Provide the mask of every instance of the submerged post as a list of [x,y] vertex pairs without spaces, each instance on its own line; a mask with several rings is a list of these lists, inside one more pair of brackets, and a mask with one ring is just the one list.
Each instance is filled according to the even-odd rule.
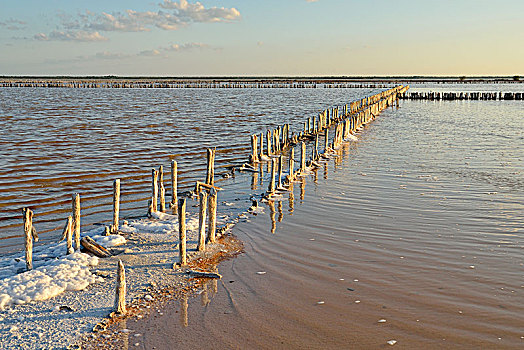
[[180,258],[179,263],[182,267],[187,264],[186,248],[186,199],[182,197],[179,201],[178,206],[179,233],[179,256]]
[[200,251],[205,251],[206,227],[206,222],[207,200],[207,194],[204,190],[199,193],[199,234],[197,250]]
[[177,204],[178,200],[177,195],[177,163],[174,159],[171,162],[171,181],[172,185],[171,192],[171,203],[170,203],[172,208],[175,208],[175,211],[177,211]]
[[28,208],[23,208],[24,231],[25,235],[25,248],[26,270],[29,271],[33,269],[32,261],[33,239],[33,228],[32,224],[33,212]]
[[117,314],[123,315],[126,314],[126,304],[125,300],[126,296],[126,286],[125,271],[124,266],[121,260],[119,260],[117,266],[117,275],[115,299],[114,312]]
[[73,195],[72,207],[73,215],[73,228],[75,244],[75,249],[79,251],[80,251],[80,200],[80,196],[78,193]]
[[217,202],[217,198],[218,192],[213,188],[211,188],[208,200],[208,209],[209,215],[208,228],[207,243],[215,243],[216,239],[216,224]]
[[119,218],[120,196],[120,179],[115,179],[113,185],[113,223],[111,229],[111,233],[117,233],[119,228]]

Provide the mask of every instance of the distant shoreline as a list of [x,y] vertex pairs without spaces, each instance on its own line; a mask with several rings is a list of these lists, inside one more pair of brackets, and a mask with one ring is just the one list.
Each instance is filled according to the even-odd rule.
[[103,82],[110,81],[153,82],[168,82],[172,81],[185,82],[220,82],[273,83],[305,82],[326,83],[385,83],[408,82],[426,82],[459,83],[520,83],[524,82],[524,76],[514,75],[516,76],[116,76],[112,75],[94,76],[0,76],[0,82],[19,81],[79,81]]

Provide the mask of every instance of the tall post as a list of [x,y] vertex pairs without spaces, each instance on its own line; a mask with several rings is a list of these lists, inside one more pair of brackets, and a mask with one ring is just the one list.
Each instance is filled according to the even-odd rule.
[[178,204],[178,209],[179,231],[179,254],[180,258],[179,262],[181,266],[187,265],[186,246],[186,198],[180,198]]
[[268,192],[270,193],[274,193],[276,185],[275,187],[276,165],[276,160],[274,157],[271,161],[271,179],[270,183],[268,187]]
[[126,282],[124,265],[120,259],[117,266],[117,278],[115,298],[115,306],[114,304],[115,313],[122,315],[126,314],[126,304],[125,300],[126,296]]
[[282,182],[283,164],[283,155],[280,155],[278,159],[278,188],[282,187]]
[[263,133],[260,133],[260,148],[259,159],[262,160],[262,157],[264,153],[264,147],[263,149],[264,140]]
[[120,196],[120,179],[115,179],[113,185],[113,224],[111,228],[111,232],[113,233],[117,233],[119,228],[119,218]]
[[294,177],[294,148],[291,148],[289,160],[289,178],[290,182],[293,181]]
[[329,134],[329,128],[326,128],[325,131],[325,141],[324,154],[327,154],[328,144],[329,136],[328,132]]
[[214,166],[215,154],[215,150],[211,149],[207,149],[207,171],[206,184],[213,185],[214,185]]
[[305,172],[306,166],[306,146],[304,142],[302,142],[301,145],[301,161],[300,172],[303,173]]
[[207,193],[204,191],[200,191],[199,196],[199,234],[197,250],[200,251],[205,251],[206,227],[206,222],[207,200]]
[[160,212],[164,212],[166,211],[165,198],[165,188],[163,182],[163,165],[160,165],[158,173],[159,183],[158,181],[159,191]]
[[32,270],[33,266],[32,261],[33,239],[32,232],[32,222],[33,212],[28,208],[23,208],[24,231],[25,235],[25,248],[26,270],[28,271]]
[[75,244],[75,249],[79,251],[80,249],[80,196],[78,193],[73,195],[72,207],[73,215],[73,229]]
[[152,169],[152,211],[155,212],[158,210],[158,172],[156,169]]
[[208,216],[209,214],[208,229],[207,242],[211,243],[215,243],[216,239],[216,225],[217,203],[217,198],[218,192],[212,187],[208,200]]
[[174,159],[171,162],[171,182],[172,186],[171,191],[171,203],[170,203],[172,208],[175,208],[175,211],[178,211],[178,207],[177,186],[177,163]]
[[270,156],[272,155],[271,136],[271,130],[268,130],[266,134],[267,148],[267,155]]

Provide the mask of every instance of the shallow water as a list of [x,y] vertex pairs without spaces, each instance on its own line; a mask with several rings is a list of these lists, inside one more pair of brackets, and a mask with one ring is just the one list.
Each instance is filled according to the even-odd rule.
[[315,116],[321,110],[376,93],[377,89],[89,89],[45,88],[1,88],[0,93],[0,232],[0,251],[21,249],[23,232],[21,209],[28,206],[35,212],[34,225],[44,241],[57,239],[71,209],[71,195],[77,192],[82,196],[82,227],[97,223],[108,223],[111,218],[112,202],[112,181],[117,178],[122,179],[121,218],[145,215],[150,191],[151,168],[163,164],[165,169],[166,194],[170,194],[169,169],[171,159],[178,161],[180,192],[189,189],[197,179],[204,179],[206,163],[206,147],[217,147],[216,172],[224,171],[226,166],[247,160],[250,150],[250,135],[289,122],[296,131],[302,130],[305,117]]
[[223,278],[215,288],[211,283],[198,299],[189,299],[187,313],[183,304],[174,303],[162,316],[154,316],[133,328],[138,333],[147,335],[139,341],[146,347],[166,348],[171,340],[191,348],[339,349],[388,347],[387,341],[396,340],[401,348],[521,349],[524,344],[524,256],[523,110],[521,102],[465,101],[401,101],[401,109],[385,111],[359,135],[359,141],[346,145],[338,159],[331,161],[293,189],[282,201],[265,207],[265,213],[237,226],[234,232],[246,244],[246,254],[220,265]]

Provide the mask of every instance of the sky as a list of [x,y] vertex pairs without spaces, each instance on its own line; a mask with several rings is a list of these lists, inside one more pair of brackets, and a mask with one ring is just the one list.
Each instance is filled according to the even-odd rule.
[[524,1],[520,0],[293,0],[89,0],[0,0],[0,75],[115,75],[138,76],[315,76],[433,75],[437,76],[524,75]]

